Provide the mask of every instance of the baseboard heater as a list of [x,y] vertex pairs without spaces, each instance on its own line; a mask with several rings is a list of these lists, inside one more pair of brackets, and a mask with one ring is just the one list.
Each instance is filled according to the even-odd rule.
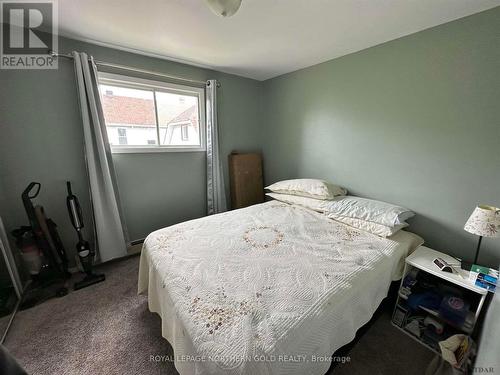
[[139,239],[131,241],[130,244],[132,246],[138,245],[139,244],[143,244],[145,239],[144,237],[143,239]]

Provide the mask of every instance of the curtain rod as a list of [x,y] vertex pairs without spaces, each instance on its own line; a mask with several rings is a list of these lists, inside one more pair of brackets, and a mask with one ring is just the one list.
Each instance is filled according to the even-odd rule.
[[[104,61],[94,60],[96,65],[101,66],[108,67],[121,70],[133,71],[139,73],[161,77],[173,80],[180,81],[193,84],[205,86],[207,85],[207,81],[203,81],[193,80],[181,77],[174,76],[154,71],[146,70],[132,67],[123,65],[105,62]],[[54,58],[60,58],[73,59],[73,56],[70,54],[63,54],[57,53],[53,51],[49,51],[48,54]],[[218,82],[216,87],[220,87],[220,83]]]

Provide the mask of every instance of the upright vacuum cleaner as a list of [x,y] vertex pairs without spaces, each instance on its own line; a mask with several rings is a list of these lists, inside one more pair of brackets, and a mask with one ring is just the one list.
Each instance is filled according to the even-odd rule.
[[16,238],[16,242],[21,251],[26,250],[35,254],[31,259],[31,267],[30,271],[32,282],[24,293],[21,309],[28,308],[49,298],[56,296],[60,297],[67,294],[66,281],[72,276],[68,271],[68,262],[65,249],[57,231],[57,226],[51,219],[46,217],[44,208],[40,205],[33,206],[33,200],[38,197],[41,188],[41,184],[37,182],[31,182],[23,192],[21,196],[23,203],[29,222],[29,226],[23,226],[12,231],[12,235]]
[[78,290],[105,280],[105,274],[93,274],[92,269],[95,255],[95,251],[91,248],[89,243],[83,238],[82,231],[84,226],[81,209],[78,199],[72,192],[71,183],[67,180],[67,188],[68,194],[66,202],[71,222],[77,233],[78,237],[78,242],[76,245],[77,252],[83,269],[86,275],[82,280],[74,284],[74,290]]
[[34,234],[38,246],[42,251],[54,273],[58,274],[64,278],[69,278],[68,266],[68,262],[65,250],[56,228],[56,224],[51,219],[46,217],[44,208],[39,205],[33,206],[32,200],[37,197],[40,191],[41,184],[37,182],[31,182],[22,194],[22,201],[30,223],[30,227]]

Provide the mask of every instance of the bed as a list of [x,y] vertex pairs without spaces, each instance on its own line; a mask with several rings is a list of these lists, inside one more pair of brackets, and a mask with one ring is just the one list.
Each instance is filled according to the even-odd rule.
[[246,208],[185,222],[153,232],[146,238],[141,255],[138,286],[139,293],[147,293],[149,310],[160,315],[162,323],[162,335],[173,346],[175,366],[181,374],[324,374],[330,366],[332,353],[353,339],[358,328],[368,322],[387,293],[391,281],[401,278],[405,256],[423,242],[420,237],[403,230],[389,238],[382,238],[335,221],[322,214],[300,206],[272,201]]

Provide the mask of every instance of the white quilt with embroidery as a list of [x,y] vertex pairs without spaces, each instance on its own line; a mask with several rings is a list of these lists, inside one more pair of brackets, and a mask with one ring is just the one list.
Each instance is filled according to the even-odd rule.
[[391,281],[400,277],[402,261],[408,252],[411,241],[403,238],[402,243],[370,234],[329,219],[323,215],[301,207],[274,201],[213,216],[186,222],[153,232],[145,241],[141,257],[139,292],[148,291],[149,309],[161,315],[163,336],[173,345],[176,369],[182,374],[320,374],[327,372],[333,352],[352,340],[357,329],[368,321],[386,294]]

